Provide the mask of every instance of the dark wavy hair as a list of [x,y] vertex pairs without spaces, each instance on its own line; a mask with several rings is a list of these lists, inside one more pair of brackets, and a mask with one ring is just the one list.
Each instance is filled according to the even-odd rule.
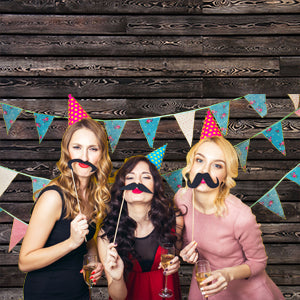
[[[173,200],[165,198],[163,181],[155,165],[148,160],[145,156],[135,156],[128,159],[117,172],[114,183],[111,190],[111,201],[109,205],[109,212],[103,222],[102,228],[104,232],[101,238],[107,237],[110,242],[113,242],[116,227],[120,208],[123,196],[123,191],[119,189],[125,185],[125,176],[134,169],[137,164],[142,161],[147,163],[154,180],[154,192],[149,213],[149,217],[157,232],[159,237],[159,244],[164,243],[176,243],[177,237],[175,232],[176,226],[176,216],[180,214],[179,210],[174,205]],[[138,258],[138,255],[135,250],[135,238],[134,234],[137,224],[128,214],[127,204],[125,200],[123,207],[116,239],[117,246],[117,250],[124,263],[125,267],[126,273],[132,269],[133,265],[131,258]]]

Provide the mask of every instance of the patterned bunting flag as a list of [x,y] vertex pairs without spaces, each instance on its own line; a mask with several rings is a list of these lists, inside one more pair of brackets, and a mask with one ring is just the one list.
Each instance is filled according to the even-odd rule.
[[296,111],[298,109],[299,105],[299,100],[300,94],[288,94],[288,95],[292,101],[294,105]]
[[173,190],[175,194],[182,186],[182,177],[183,179],[182,173],[182,169],[180,169],[169,173],[165,174],[162,175]]
[[295,110],[295,114],[298,116],[300,116],[300,110],[299,108],[296,112]]
[[35,122],[39,137],[39,142],[40,144],[45,135],[54,118],[54,116],[50,116],[50,115],[34,113]]
[[35,192],[40,189],[46,186],[50,181],[49,179],[36,177],[31,177],[32,181],[33,195],[34,199],[36,200],[38,198],[38,194],[35,195]]
[[0,208],[0,212],[2,212],[2,208]]
[[2,105],[3,115],[4,120],[6,125],[7,135],[11,127],[21,112],[23,110],[20,108],[5,104],[0,104]]
[[264,206],[271,211],[276,214],[285,219],[285,217],[277,191],[273,188],[265,195],[261,198],[259,199],[259,203]]
[[175,114],[174,116],[176,119],[180,127],[188,142],[190,146],[192,145],[193,135],[194,125],[195,115],[195,111],[184,112],[186,113]]
[[165,152],[167,144],[165,144],[165,145],[155,150],[147,155],[146,156],[157,168],[159,170],[161,166],[162,162]]
[[7,252],[10,252],[25,235],[28,225],[22,222],[15,218],[14,218],[11,234],[9,246],[9,251]]
[[249,103],[258,113],[261,117],[264,117],[267,113],[266,99],[266,95],[264,94],[249,94],[243,97],[249,102]]
[[115,151],[117,145],[121,134],[126,123],[126,120],[114,120],[110,121],[105,121],[104,123],[110,144],[112,153]]
[[151,148],[153,148],[153,145],[157,129],[158,125],[160,121],[160,117],[157,117],[153,118],[143,119],[139,120],[140,125],[143,131],[148,143]]
[[10,184],[16,176],[19,173],[17,172],[0,166],[0,198]]
[[227,133],[228,126],[229,112],[229,106],[230,102],[228,101],[226,102],[225,102],[217,104],[210,106],[210,110],[218,124],[223,135],[226,135]]
[[300,165],[297,165],[296,167],[289,172],[286,176],[286,178],[298,184],[299,186],[300,184]]
[[262,134],[279,150],[283,155],[286,155],[285,147],[282,129],[282,125],[281,122],[279,122],[275,124],[263,131],[262,130]]
[[248,152],[249,148],[250,141],[249,139],[245,141],[244,141],[239,144],[234,146],[238,155],[241,167],[245,172],[246,170],[246,165]]

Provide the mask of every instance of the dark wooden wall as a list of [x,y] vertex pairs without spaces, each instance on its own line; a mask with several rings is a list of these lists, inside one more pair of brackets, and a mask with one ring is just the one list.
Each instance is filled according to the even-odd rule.
[[[267,95],[268,114],[262,119],[244,100],[231,102],[228,139],[235,145],[276,122],[292,111],[294,107],[287,94],[300,94],[300,2],[296,0],[287,1],[203,0],[128,1],[124,0],[46,0],[0,0],[0,102],[6,103],[32,111],[67,117],[67,97],[70,92],[91,116],[98,119],[127,119],[178,113],[210,105],[252,93],[262,93]],[[253,211],[262,225],[263,237],[269,259],[267,271],[288,299],[300,299],[299,198],[299,186],[285,179],[277,188],[287,220],[282,219],[259,204],[253,206]],[[55,164],[60,154],[60,141],[67,124],[66,118],[55,119],[41,144],[39,144],[32,114],[23,111],[7,136],[2,114],[0,110],[0,165],[34,176],[52,178],[58,174]],[[278,180],[299,162],[300,121],[294,114],[283,122],[283,126],[287,155],[283,157],[261,134],[251,141],[246,172],[240,171],[236,187],[233,192],[250,206],[276,184]],[[11,253],[7,253],[12,223],[12,218],[2,212],[0,218],[0,299],[21,299],[24,273],[18,271],[17,262],[20,244]],[[168,142],[166,154],[162,167],[162,174],[183,167],[189,146],[173,117],[161,119],[154,145],[155,149]],[[0,206],[24,221],[29,221],[29,211],[32,205],[32,190],[30,177],[18,175],[0,199]],[[111,155],[115,169],[130,155],[151,153],[138,122],[127,122],[116,151]],[[191,266],[183,265],[180,272],[183,293],[186,297],[191,276]],[[199,139],[205,110],[196,112],[194,143]],[[107,294],[106,283],[103,279],[94,290],[101,300]],[[172,197],[172,191],[167,186],[167,193]]]

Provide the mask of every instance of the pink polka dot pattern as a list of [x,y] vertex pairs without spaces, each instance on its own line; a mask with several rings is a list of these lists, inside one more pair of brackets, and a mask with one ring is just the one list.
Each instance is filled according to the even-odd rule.
[[68,109],[68,125],[70,126],[77,122],[81,120],[81,119],[90,118],[90,117],[86,112],[78,103],[74,97],[73,98],[71,94],[69,94]]
[[218,136],[222,136],[222,135],[218,126],[215,120],[210,111],[209,109],[205,118],[205,119],[200,138],[200,140],[209,137]]

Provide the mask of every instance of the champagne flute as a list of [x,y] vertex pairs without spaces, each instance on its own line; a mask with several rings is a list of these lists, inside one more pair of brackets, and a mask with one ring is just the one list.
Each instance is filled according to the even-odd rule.
[[90,300],[92,299],[91,295],[92,291],[91,291],[93,284],[93,280],[90,279],[91,274],[93,270],[97,267],[98,258],[97,255],[95,255],[85,254],[83,258],[83,276],[85,281],[89,288],[89,298]]
[[[175,257],[175,248],[173,244],[168,243],[162,245],[161,254],[161,264],[164,270],[170,265],[170,261]],[[165,275],[165,283],[164,288],[160,291],[159,296],[163,298],[169,298],[173,296],[173,294],[172,290],[168,289],[167,286],[167,275]]]
[[[202,281],[203,281],[211,275],[211,268],[209,262],[206,260],[198,260],[195,265],[195,277],[199,288],[200,290],[202,286],[200,285]],[[205,298],[208,299],[208,296],[205,295]],[[207,285],[211,284],[212,283],[208,283]]]

